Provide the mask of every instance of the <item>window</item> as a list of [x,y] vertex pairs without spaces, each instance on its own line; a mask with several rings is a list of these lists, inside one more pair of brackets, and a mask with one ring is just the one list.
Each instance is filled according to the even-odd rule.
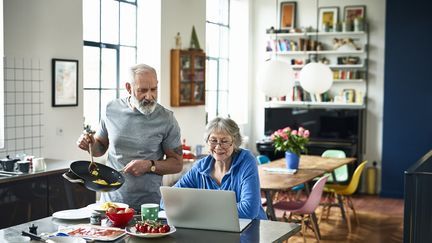
[[[249,43],[248,39],[249,31],[249,0],[207,0],[206,42],[207,68],[206,73],[207,77],[206,92],[206,105],[207,119],[210,120],[217,116],[229,116],[235,120],[239,125],[247,124],[248,118],[249,76]],[[230,16],[237,16],[231,19]]]
[[207,0],[206,5],[207,10],[206,11],[207,18],[206,25],[206,53],[207,57],[206,76],[206,105],[207,119],[210,120],[217,116],[225,116],[229,115],[228,106],[228,98],[229,92],[228,88],[229,54],[229,35],[230,31],[229,20],[229,10],[230,0],[221,0],[217,1],[211,0]]
[[83,22],[84,50],[83,59],[84,77],[83,81],[84,97],[83,96],[85,124],[90,124],[94,129],[98,124],[100,119],[105,110],[106,104],[112,100],[126,95],[125,84],[129,78],[128,68],[136,63],[137,49],[137,0],[83,0]]

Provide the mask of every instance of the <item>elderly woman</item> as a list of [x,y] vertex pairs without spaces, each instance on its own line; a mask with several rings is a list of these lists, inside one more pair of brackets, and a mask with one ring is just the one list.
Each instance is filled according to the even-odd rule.
[[266,219],[266,215],[261,205],[260,188],[256,159],[250,151],[238,147],[241,145],[242,140],[238,126],[232,119],[226,118],[216,118],[209,122],[206,129],[206,140],[209,147],[209,155],[197,161],[190,171],[183,176],[174,186],[179,187],[196,188],[220,190],[230,190],[235,192],[238,212],[240,218],[259,219]]

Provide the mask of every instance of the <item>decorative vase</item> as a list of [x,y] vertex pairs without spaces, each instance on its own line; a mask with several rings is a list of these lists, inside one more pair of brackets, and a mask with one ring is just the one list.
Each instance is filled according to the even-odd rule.
[[300,157],[296,154],[289,151],[286,151],[285,153],[286,167],[289,169],[298,169]]

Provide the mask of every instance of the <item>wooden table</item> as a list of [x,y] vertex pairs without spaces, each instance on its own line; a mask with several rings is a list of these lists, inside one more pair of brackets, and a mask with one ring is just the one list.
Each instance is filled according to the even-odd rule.
[[[304,184],[308,194],[310,190],[308,182],[315,178],[323,175],[326,173],[332,172],[337,168],[343,165],[355,162],[356,158],[324,158],[320,156],[304,155],[300,156],[299,170],[294,174],[276,174],[267,172],[264,168],[272,167],[277,168],[286,168],[285,158],[279,159],[266,164],[258,165],[259,171],[260,183],[261,189],[265,194],[267,202],[267,208],[266,210],[267,214],[271,220],[276,220],[276,218],[273,206],[273,193],[282,190],[288,190],[300,184]],[[344,216],[343,208],[342,206],[342,213]]]
[[[335,169],[347,164],[352,163],[356,161],[356,158],[326,158],[319,156],[307,155],[303,155],[299,158],[301,158],[299,165],[300,170],[301,169],[306,169],[323,170],[327,172],[331,172],[335,170]],[[285,167],[285,158],[284,158],[273,161],[272,160],[271,166],[278,167]]]

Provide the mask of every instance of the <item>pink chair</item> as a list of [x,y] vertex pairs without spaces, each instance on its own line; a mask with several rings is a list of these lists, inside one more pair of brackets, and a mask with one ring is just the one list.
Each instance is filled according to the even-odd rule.
[[[311,225],[318,242],[321,238],[319,231],[317,219],[315,211],[318,206],[320,202],[324,186],[327,181],[328,176],[323,176],[316,182],[311,191],[306,201],[281,201],[277,202],[273,205],[274,209],[284,210],[285,212],[282,218],[286,221],[293,221],[292,218],[293,215],[300,216],[301,226],[301,231],[303,236],[304,242],[306,242],[305,235],[306,225],[305,221],[310,221]],[[286,214],[287,210],[289,212],[289,216],[287,219]]]

